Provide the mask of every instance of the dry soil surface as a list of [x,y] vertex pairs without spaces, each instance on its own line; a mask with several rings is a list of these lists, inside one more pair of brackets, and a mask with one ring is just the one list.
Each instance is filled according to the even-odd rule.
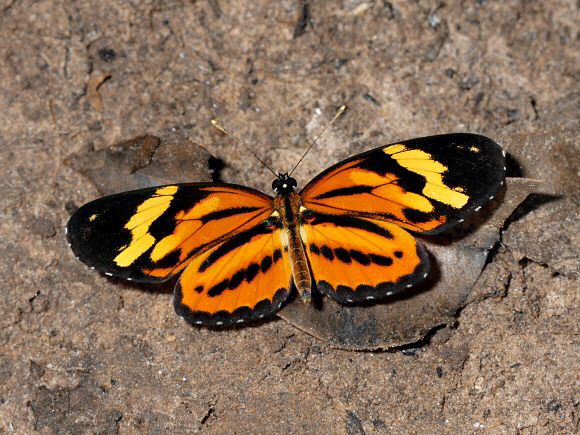
[[[542,1],[327,1],[113,1],[1,0],[0,5],[0,253],[0,433],[368,433],[488,433],[511,434],[576,433],[580,430],[578,262],[579,245],[580,5],[576,0]],[[354,153],[407,138],[454,131],[480,132],[499,141],[509,153],[509,175],[543,179],[542,191],[528,200],[506,225],[481,278],[473,301],[459,313],[454,326],[436,330],[425,342],[411,348],[369,352],[339,351],[276,318],[255,326],[224,330],[194,328],[174,314],[170,288],[146,289],[107,278],[78,262],[67,246],[63,228],[72,209],[99,196],[94,184],[62,162],[70,155],[100,149],[140,134],[187,134],[223,162],[220,179],[270,191],[271,174],[244,149],[209,124],[214,117],[250,145],[265,162],[283,173],[296,163],[309,143],[343,103],[350,108],[325,134],[296,172],[299,186],[326,167]]]

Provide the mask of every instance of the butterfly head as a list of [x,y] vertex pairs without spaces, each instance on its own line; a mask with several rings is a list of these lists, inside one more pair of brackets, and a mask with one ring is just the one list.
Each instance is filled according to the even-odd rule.
[[276,194],[287,194],[295,191],[297,184],[296,180],[286,173],[284,174],[279,174],[277,179],[274,180],[272,184],[272,188]]

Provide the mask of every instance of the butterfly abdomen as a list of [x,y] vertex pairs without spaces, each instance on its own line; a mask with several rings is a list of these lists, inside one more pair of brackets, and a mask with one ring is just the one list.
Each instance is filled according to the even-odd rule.
[[300,234],[300,221],[299,221],[301,202],[299,196],[292,192],[279,195],[275,198],[275,208],[278,212],[283,222],[283,230],[284,244],[288,247],[290,258],[294,283],[304,302],[310,301],[311,297],[312,281],[311,275],[306,256],[303,243]]
[[310,301],[311,297],[311,292],[312,282],[310,272],[306,258],[303,244],[299,234],[299,231],[297,226],[287,229],[289,244],[291,262],[294,282],[304,302]]

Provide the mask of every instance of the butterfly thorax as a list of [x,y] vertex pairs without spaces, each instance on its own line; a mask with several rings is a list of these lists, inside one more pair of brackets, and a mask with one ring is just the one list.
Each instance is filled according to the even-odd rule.
[[303,301],[309,301],[311,297],[312,280],[306,257],[302,238],[300,232],[300,217],[302,205],[300,196],[294,192],[297,182],[287,174],[281,174],[273,183],[272,187],[277,194],[274,200],[274,209],[282,223],[283,227],[282,236],[282,243],[289,252],[291,261],[293,280],[296,287],[300,294]]

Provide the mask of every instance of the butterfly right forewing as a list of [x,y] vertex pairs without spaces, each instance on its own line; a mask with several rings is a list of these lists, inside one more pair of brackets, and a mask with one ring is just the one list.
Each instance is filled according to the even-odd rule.
[[480,208],[495,195],[503,182],[505,174],[505,154],[500,146],[489,138],[474,134],[457,133],[414,139],[380,147],[344,160],[324,171],[307,184],[300,194],[304,207],[309,210],[338,215],[346,214],[390,221],[404,228],[417,232],[432,234],[438,233],[452,226]]

